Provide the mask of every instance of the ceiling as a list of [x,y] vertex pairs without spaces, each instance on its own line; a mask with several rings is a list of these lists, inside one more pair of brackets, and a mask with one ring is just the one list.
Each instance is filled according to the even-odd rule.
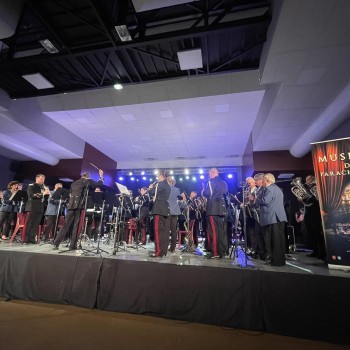
[[[315,0],[255,1],[154,1],[76,0],[72,1],[28,0],[16,12],[9,4],[1,11],[7,19],[0,23],[0,67],[0,155],[19,160],[37,159],[52,165],[63,159],[82,158],[85,141],[117,161],[120,169],[196,166],[240,166],[250,145],[253,151],[290,150],[294,156],[303,156],[310,150],[309,143],[331,137],[347,137],[350,131],[350,73],[346,68],[350,58],[350,4],[347,0],[319,1]],[[180,64],[178,52],[185,52],[200,49],[202,67],[186,69]],[[39,90],[24,79],[23,75],[39,73],[53,85],[49,88]],[[127,25],[132,41],[122,42],[114,27],[118,25]],[[51,54],[39,43],[48,38],[57,49],[57,53]],[[113,85],[118,82],[124,85],[124,90],[114,90]]]

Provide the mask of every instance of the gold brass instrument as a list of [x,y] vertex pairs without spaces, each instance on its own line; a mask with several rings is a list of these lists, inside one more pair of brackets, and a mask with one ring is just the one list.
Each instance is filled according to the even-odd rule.
[[313,198],[313,194],[303,185],[301,181],[301,177],[296,177],[298,178],[293,179],[291,183],[291,184],[293,187],[291,189],[292,193],[300,200],[305,203],[303,204],[307,206],[309,205],[304,202],[307,201]]

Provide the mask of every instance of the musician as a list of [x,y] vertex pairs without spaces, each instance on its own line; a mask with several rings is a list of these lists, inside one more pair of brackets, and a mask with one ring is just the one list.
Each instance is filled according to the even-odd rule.
[[[326,256],[325,242],[323,233],[319,202],[315,196],[310,196],[310,198],[302,200],[303,199],[298,198],[299,202],[303,203],[305,208],[304,219],[307,231],[309,236],[313,242],[313,252],[307,256],[316,257],[320,259],[324,260]],[[308,190],[312,193],[310,189],[316,186],[316,181],[314,175],[308,175],[305,180],[305,185]]]
[[154,196],[154,203],[152,209],[154,232],[155,252],[149,256],[153,257],[162,257],[167,255],[167,253],[169,242],[170,220],[170,213],[169,202],[168,202],[171,190],[169,185],[167,181],[167,173],[163,170],[158,172],[157,178],[157,182],[154,186],[152,183],[149,187],[150,192],[150,196]]
[[199,201],[197,197],[197,192],[192,190],[188,199],[187,204],[189,207],[189,230],[193,232],[193,241],[196,247],[198,246],[198,237],[199,225],[199,221],[201,218],[201,214],[199,206]]
[[140,190],[140,195],[136,197],[134,203],[138,205],[138,215],[139,221],[138,220],[141,236],[141,244],[144,245],[146,244],[147,234],[148,230],[149,216],[149,204],[150,200],[147,187],[142,187]]
[[36,244],[35,237],[38,233],[39,226],[44,214],[46,204],[50,194],[49,188],[44,185],[45,179],[45,175],[41,174],[36,175],[36,179],[35,183],[29,185],[27,189],[28,199],[25,207],[25,211],[27,212],[26,220],[25,239],[24,244]]
[[2,232],[1,240],[6,240],[9,238],[9,234],[11,227],[11,222],[16,220],[17,213],[18,211],[18,207],[17,203],[13,202],[12,199],[18,191],[18,181],[11,181],[7,186],[6,190],[2,192],[2,200],[0,208],[0,229]]
[[177,238],[178,218],[178,217],[181,213],[180,207],[178,201],[178,197],[181,197],[180,191],[178,187],[175,187],[176,181],[173,177],[169,177],[168,176],[167,181],[170,186],[169,204],[170,212],[170,252],[175,252],[176,242]]
[[73,250],[77,248],[78,232],[78,228],[82,209],[84,209],[85,200],[85,196],[89,187],[97,187],[103,185],[103,171],[99,168],[99,174],[100,178],[98,182],[95,181],[90,178],[90,174],[86,172],[87,173],[82,174],[81,178],[75,181],[71,184],[69,197],[69,201],[67,207],[68,210],[65,218],[65,222],[63,226],[60,230],[54,242],[54,249],[58,249],[59,245],[64,239],[72,226],[71,236],[69,250]]
[[272,174],[268,173],[263,176],[263,187],[262,191],[255,201],[256,205],[260,207],[260,224],[264,235],[266,252],[266,264],[270,264],[273,266],[281,266],[285,265],[285,249],[284,230],[284,226],[287,221],[286,214],[284,208],[283,192],[275,183],[275,178]]
[[52,198],[53,195],[58,189],[63,187],[62,183],[56,183],[53,191],[51,191],[49,201],[48,199],[48,204],[45,213],[46,223],[45,228],[42,235],[42,239],[41,240],[46,243],[49,239],[51,233],[52,235],[53,230],[55,226],[57,216],[58,216],[59,205],[60,199],[56,200]]
[[257,242],[255,234],[255,225],[256,219],[253,211],[254,209],[252,204],[254,200],[249,199],[252,198],[254,199],[257,191],[255,180],[253,177],[246,177],[246,183],[247,187],[244,191],[245,201],[243,208],[243,202],[240,206],[242,213],[245,209],[246,223],[245,227],[247,239],[247,244],[250,249],[249,255],[255,258],[257,257]]
[[208,244],[214,258],[221,258],[227,254],[228,249],[226,233],[225,219],[227,214],[227,210],[224,198],[224,196],[228,191],[227,183],[220,178],[217,168],[211,168],[209,171],[209,181],[205,189],[201,194],[208,198],[206,208],[207,222],[208,236],[209,240]]
[[256,255],[253,255],[253,258],[259,257],[261,260],[265,260],[266,253],[265,244],[261,227],[260,222],[260,207],[256,206],[254,202],[256,198],[262,195],[263,188],[263,183],[264,173],[257,173],[254,177],[256,188],[255,195],[254,193],[254,198],[250,199],[253,203],[252,208],[253,214],[255,211],[254,220],[254,230],[255,240],[252,240],[257,244],[252,248]]

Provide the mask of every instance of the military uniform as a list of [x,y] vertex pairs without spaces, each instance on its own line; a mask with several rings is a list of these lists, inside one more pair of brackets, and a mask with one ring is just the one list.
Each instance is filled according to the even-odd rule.
[[63,227],[60,230],[54,242],[56,249],[64,239],[72,226],[71,236],[69,249],[71,250],[76,249],[77,245],[79,223],[82,211],[84,209],[85,199],[85,194],[87,194],[88,187],[97,187],[103,185],[103,179],[101,179],[97,182],[83,177],[73,182],[70,188],[69,201],[67,207],[68,212],[67,213]]
[[226,255],[228,251],[225,220],[227,215],[227,210],[224,196],[228,191],[228,187],[226,182],[222,180],[218,175],[209,180],[205,190],[203,191],[203,195],[208,198],[206,208],[208,239],[209,239],[208,245],[214,257],[221,257]]

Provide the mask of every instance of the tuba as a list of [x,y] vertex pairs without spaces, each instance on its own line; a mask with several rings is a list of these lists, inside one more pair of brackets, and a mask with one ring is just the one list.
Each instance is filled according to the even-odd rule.
[[305,200],[306,201],[310,200],[313,196],[313,194],[303,185],[301,181],[301,177],[298,177],[293,180],[292,179],[291,185],[293,186],[291,189],[292,193],[300,200],[305,204]]

